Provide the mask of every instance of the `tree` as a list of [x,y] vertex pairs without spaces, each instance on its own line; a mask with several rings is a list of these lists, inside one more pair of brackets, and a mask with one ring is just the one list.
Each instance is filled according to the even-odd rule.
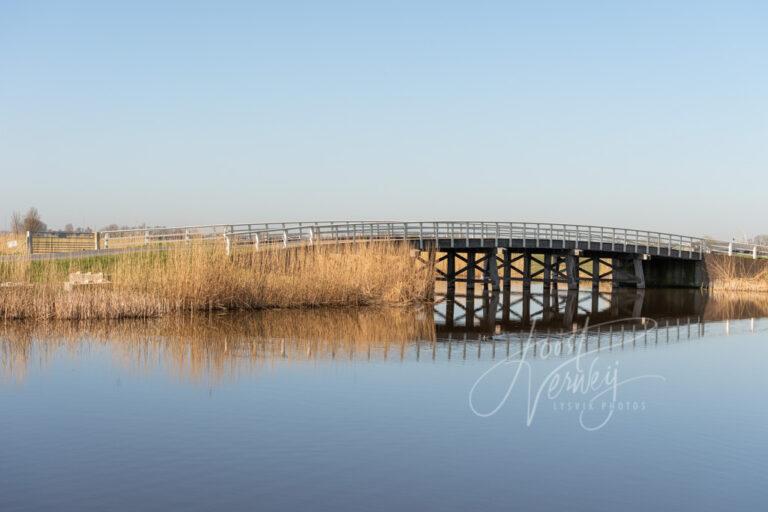
[[73,224],[69,223],[65,225],[64,231],[71,233],[75,231]]
[[11,222],[12,229],[15,234],[22,234],[28,231],[32,232],[45,231],[48,227],[42,220],[38,211],[35,207],[30,207],[26,214],[23,216],[18,212],[12,213]]
[[21,213],[17,211],[13,211],[11,218],[11,229],[14,234],[18,235],[24,233],[23,219]]

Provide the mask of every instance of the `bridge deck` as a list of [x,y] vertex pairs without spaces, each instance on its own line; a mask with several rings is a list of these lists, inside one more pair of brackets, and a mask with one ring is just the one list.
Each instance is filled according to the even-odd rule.
[[433,248],[442,251],[446,250],[487,249],[514,249],[522,251],[536,251],[541,253],[571,251],[577,250],[586,253],[599,253],[607,256],[615,254],[638,254],[662,257],[695,260],[703,259],[703,253],[697,250],[655,246],[649,245],[608,242],[598,242],[566,240],[541,239],[537,240],[511,239],[482,239],[478,238],[462,239],[448,239],[442,238],[435,241],[430,240],[412,241],[420,250],[427,250]]

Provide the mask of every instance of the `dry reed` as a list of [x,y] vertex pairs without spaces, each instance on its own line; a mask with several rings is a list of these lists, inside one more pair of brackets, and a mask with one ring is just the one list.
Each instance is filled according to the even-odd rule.
[[[39,261],[18,260],[0,265],[0,280],[16,285],[0,288],[0,319],[86,319],[149,318],[184,312],[325,306],[349,306],[410,303],[428,300],[432,297],[434,280],[432,271],[411,256],[409,246],[401,244],[376,243],[333,246],[302,247],[285,250],[242,251],[229,258],[222,247],[202,244],[180,247],[171,250],[82,259]],[[62,286],[69,273],[79,270],[105,272],[112,284],[65,292]]]
[[[0,255],[17,255],[26,253],[26,239],[24,235],[18,235],[11,233],[0,233]],[[13,246],[15,241],[15,247],[9,246],[9,242]]]
[[727,291],[768,292],[768,260],[762,259],[755,260],[746,257],[717,255],[707,255],[706,260],[707,273],[710,283],[710,289],[716,292]]

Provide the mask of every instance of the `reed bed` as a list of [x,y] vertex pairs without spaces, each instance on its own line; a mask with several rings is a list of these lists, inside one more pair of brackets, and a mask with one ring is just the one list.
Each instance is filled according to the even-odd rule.
[[[424,301],[432,299],[434,280],[433,272],[413,257],[407,244],[371,243],[255,251],[248,249],[229,257],[221,246],[197,244],[161,251],[78,259],[39,261],[18,260],[0,263],[0,282],[11,283],[0,289],[0,319],[62,319],[73,320],[159,317],[174,313],[324,306],[354,306],[384,304],[404,304]],[[88,287],[67,292],[62,287],[69,274],[76,271],[106,273],[111,284]]]
[[706,255],[706,268],[712,292],[737,292],[742,291],[763,293],[768,291],[768,260],[762,259],[753,260],[747,257],[719,255]]
[[[0,255],[17,255],[26,253],[26,239],[24,235],[18,235],[11,233],[0,233]],[[11,242],[15,242],[15,247],[10,247],[8,243],[14,244]]]

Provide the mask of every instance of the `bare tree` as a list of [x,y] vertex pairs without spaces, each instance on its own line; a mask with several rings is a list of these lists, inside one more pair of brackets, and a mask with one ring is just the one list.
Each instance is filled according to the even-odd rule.
[[11,229],[14,234],[18,235],[24,233],[23,217],[19,211],[13,211],[11,218]]
[[[47,225],[42,220],[38,211],[35,207],[30,207],[26,214],[21,219],[20,225],[14,224],[14,232],[21,233],[28,231],[33,232],[44,231],[47,229]],[[16,220],[12,217],[12,223]],[[14,217],[18,214],[15,212]]]

